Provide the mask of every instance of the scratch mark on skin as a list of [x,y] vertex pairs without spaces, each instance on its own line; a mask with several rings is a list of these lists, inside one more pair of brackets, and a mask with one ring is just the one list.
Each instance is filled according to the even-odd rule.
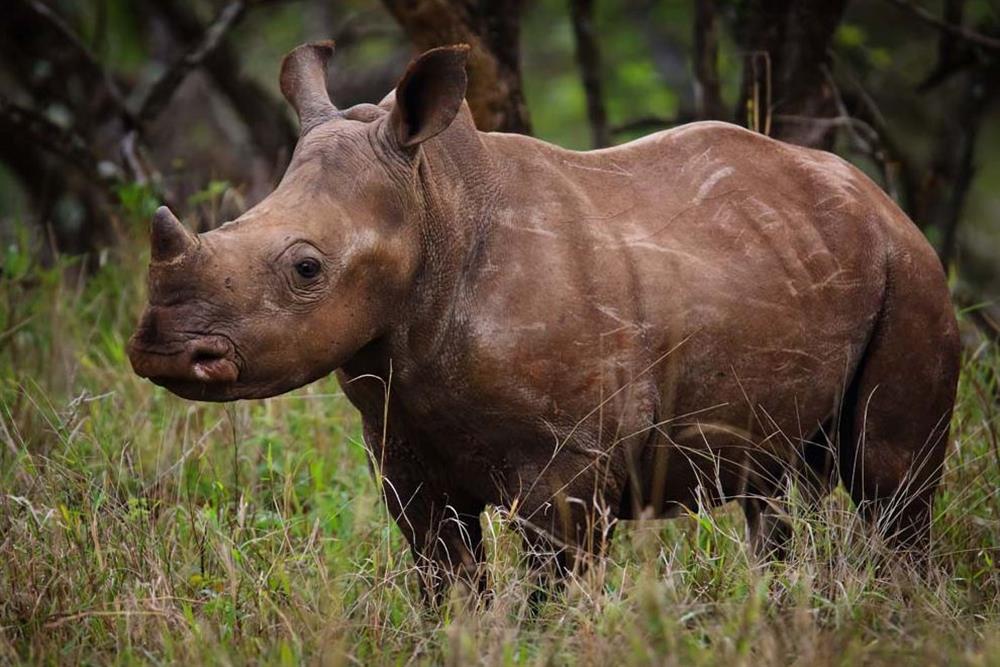
[[604,337],[611,336],[620,332],[628,330],[632,328],[631,326],[626,324],[615,328],[611,330],[599,333],[600,337]]
[[619,316],[616,309],[610,306],[602,305],[598,305],[597,308],[601,313],[607,316],[620,324],[627,326],[632,325],[632,323],[625,320]]
[[809,289],[813,291],[822,289],[828,286],[833,286],[841,289],[852,288],[858,286],[858,280],[836,283],[833,282],[838,278],[848,273],[845,269],[837,269],[831,273],[828,277],[811,285]]
[[757,352],[769,353],[786,354],[801,356],[811,360],[822,364],[826,361],[817,355],[795,348],[773,347],[769,347],[749,346],[747,349]]
[[834,195],[825,199],[818,205],[822,206],[827,202],[838,197],[845,199],[845,204],[854,198],[857,194],[857,189],[852,171],[844,162],[832,156],[820,158],[811,155],[795,157],[795,161],[800,168],[807,172],[813,181],[835,191]]
[[647,327],[645,325],[624,319],[620,316],[615,308],[604,305],[597,305],[597,310],[622,326],[600,335],[608,335],[619,331],[626,330],[636,333],[640,333]]
[[631,248],[659,253],[674,256],[686,260],[702,268],[702,270],[716,274],[721,271],[721,267],[707,259],[706,257],[680,249],[658,244],[654,242],[642,239],[625,239],[624,244],[619,244],[607,247],[616,248],[622,245]]
[[852,204],[850,198],[842,194],[835,194],[819,200],[816,204],[817,208],[825,209],[828,213]]
[[735,170],[731,167],[725,167],[716,171],[707,179],[703,183],[699,188],[695,198],[695,202],[701,202],[718,183],[723,179],[733,174]]
[[522,232],[553,238],[558,238],[558,234],[550,230],[544,229],[540,227],[532,227],[518,226],[510,224],[506,224],[503,226],[515,231]]
[[624,169],[615,163],[613,169],[588,166],[581,164],[563,160],[562,163],[567,166],[572,168],[595,172],[606,173],[623,176],[632,176],[632,172]]
[[698,206],[705,201],[712,200],[722,199],[744,191],[743,188],[736,188],[731,190],[727,190],[715,195],[709,197],[705,197],[704,200],[697,200],[677,212],[668,219],[665,223],[642,238],[645,239],[650,239],[658,235],[668,229],[674,222],[690,212],[697,210]]
[[709,156],[713,148],[709,147],[697,155],[693,156],[684,163],[681,168],[681,173],[686,173],[691,168],[700,166],[710,162]]

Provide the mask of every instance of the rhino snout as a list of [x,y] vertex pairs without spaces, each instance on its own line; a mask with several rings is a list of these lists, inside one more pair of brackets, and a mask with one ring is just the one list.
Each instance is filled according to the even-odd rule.
[[137,333],[128,344],[128,355],[134,371],[157,384],[168,384],[172,382],[192,382],[210,384],[227,384],[235,382],[239,375],[239,368],[236,362],[235,351],[230,341],[223,336],[201,336],[170,344],[150,345],[144,341],[141,332]]

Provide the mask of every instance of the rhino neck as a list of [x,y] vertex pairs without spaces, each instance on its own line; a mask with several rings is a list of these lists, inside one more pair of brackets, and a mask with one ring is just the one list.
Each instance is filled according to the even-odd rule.
[[499,191],[499,181],[492,157],[487,151],[467,109],[463,109],[451,127],[436,138],[424,144],[418,168],[418,178],[423,210],[421,218],[424,247],[424,263],[428,270],[451,274],[458,268],[465,266],[477,247],[487,239],[493,226]]
[[389,344],[383,348],[396,364],[408,362],[423,367],[440,360],[457,322],[463,318],[463,294],[474,284],[493,234],[497,204],[501,194],[500,183],[490,155],[486,150],[467,110],[463,110],[450,128],[434,139],[425,143],[417,170],[421,214],[417,222],[420,226],[421,266],[401,315],[387,335]]

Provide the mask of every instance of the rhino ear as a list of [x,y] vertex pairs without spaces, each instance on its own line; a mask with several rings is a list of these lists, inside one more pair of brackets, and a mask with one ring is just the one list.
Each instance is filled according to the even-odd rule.
[[389,122],[398,144],[403,147],[413,147],[437,135],[449,126],[458,112],[464,99],[467,85],[466,64],[469,48],[465,44],[432,49],[424,53],[410,64],[395,90],[395,103],[391,112]]
[[283,59],[279,81],[282,93],[286,99],[295,109],[300,121],[300,134],[304,135],[315,126],[336,116],[338,112],[330,100],[326,85],[327,63],[334,50],[334,44],[331,40],[300,45],[287,54]]

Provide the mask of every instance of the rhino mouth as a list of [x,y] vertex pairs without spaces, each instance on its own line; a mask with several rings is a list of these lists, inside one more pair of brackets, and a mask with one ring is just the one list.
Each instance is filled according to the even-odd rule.
[[135,373],[171,390],[210,385],[230,385],[239,381],[240,369],[235,347],[227,337],[217,335],[195,336],[179,341],[151,345],[144,340],[141,332],[137,332],[128,345],[128,355]]

